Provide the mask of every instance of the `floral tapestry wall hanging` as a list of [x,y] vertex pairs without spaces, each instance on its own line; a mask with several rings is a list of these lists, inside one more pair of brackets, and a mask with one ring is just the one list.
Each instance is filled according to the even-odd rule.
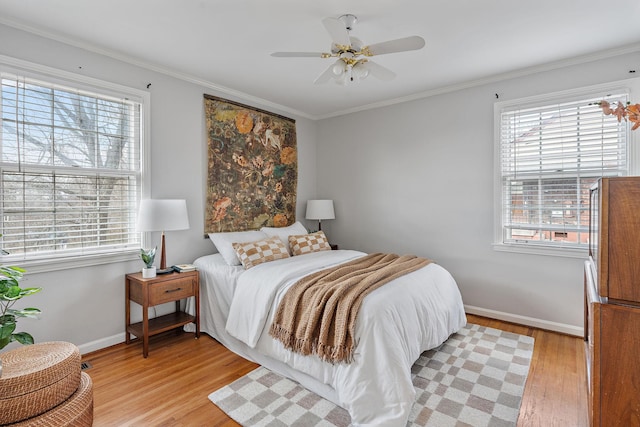
[[295,120],[205,94],[204,101],[208,146],[208,163],[207,192],[205,212],[205,233],[258,229],[263,226],[281,227],[295,223],[297,179],[297,154]]

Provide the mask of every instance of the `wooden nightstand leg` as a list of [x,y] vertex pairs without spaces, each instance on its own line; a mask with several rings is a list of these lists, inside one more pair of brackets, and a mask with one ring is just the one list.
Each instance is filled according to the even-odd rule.
[[149,347],[149,326],[148,309],[143,309],[143,357],[146,358],[148,357]]
[[[176,300],[175,303],[175,312],[178,313],[181,311],[181,300]],[[176,335],[180,335],[183,331],[183,327],[180,327],[175,329],[175,333]]]
[[196,283],[195,294],[195,319],[196,331],[195,338],[199,340],[200,334],[200,304],[199,289],[199,285],[200,284]]
[[127,277],[125,280],[125,314],[126,312],[125,321],[125,341],[128,345],[131,341],[130,337],[130,333],[128,332],[128,328],[130,324],[130,282]]

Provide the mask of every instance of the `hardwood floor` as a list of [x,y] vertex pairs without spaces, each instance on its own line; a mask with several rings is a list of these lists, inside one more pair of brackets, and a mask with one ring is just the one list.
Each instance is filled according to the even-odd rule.
[[[160,426],[164,427],[183,426],[238,426],[207,399],[208,394],[253,370],[257,365],[242,359],[204,333],[199,340],[193,339],[193,334],[171,332],[150,338],[149,358],[142,358],[142,343],[122,344],[82,356],[92,366],[84,371],[92,377],[94,388],[94,426]],[[468,315],[469,322],[531,336],[535,339],[534,351],[517,426],[576,427],[588,426],[583,339],[475,316]]]
[[517,425],[519,427],[565,427],[588,427],[587,411],[586,376],[584,353],[584,342],[582,338],[570,336],[525,326],[517,325],[467,314],[468,322],[534,337],[535,342],[534,351],[526,384]]

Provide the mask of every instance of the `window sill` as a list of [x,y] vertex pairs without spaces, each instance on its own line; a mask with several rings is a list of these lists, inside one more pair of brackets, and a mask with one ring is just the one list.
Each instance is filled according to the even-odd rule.
[[588,255],[588,249],[552,247],[539,245],[517,245],[500,243],[496,243],[492,245],[495,251],[527,254],[536,255],[573,258],[587,259]]
[[10,260],[1,262],[4,265],[13,265],[18,266],[26,270],[27,274],[41,273],[69,269],[88,267],[98,265],[129,261],[134,260],[139,260],[139,250],[105,254],[95,254],[62,258],[50,258],[34,260]]

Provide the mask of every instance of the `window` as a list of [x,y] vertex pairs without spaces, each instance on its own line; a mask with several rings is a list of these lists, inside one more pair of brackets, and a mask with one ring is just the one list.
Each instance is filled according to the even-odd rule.
[[615,91],[590,91],[538,98],[533,102],[521,101],[496,104],[497,171],[499,175],[499,189],[496,193],[497,218],[496,225],[496,249],[521,250],[526,252],[543,253],[555,250],[578,253],[586,249],[588,242],[589,202],[589,189],[601,176],[619,176],[628,174],[628,149],[629,127],[625,121],[619,123],[614,116],[605,116],[596,102],[603,100],[628,102],[627,90],[619,88]]
[[28,77],[16,73],[0,72],[0,119],[2,132],[0,136],[0,208],[2,215],[2,245],[9,255],[3,257],[2,262],[72,259],[127,253],[140,248],[140,234],[135,229],[137,210],[142,188],[141,163],[143,102],[125,94],[116,97],[110,89],[96,87],[86,88],[82,81],[76,87]]

